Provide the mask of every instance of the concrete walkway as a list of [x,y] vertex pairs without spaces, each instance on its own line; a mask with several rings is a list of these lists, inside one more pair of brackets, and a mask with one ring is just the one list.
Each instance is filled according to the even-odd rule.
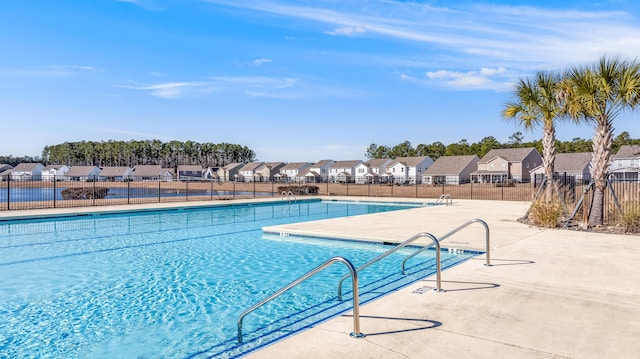
[[[275,232],[394,241],[402,241],[423,230],[439,236],[472,218],[481,218],[489,224],[491,235],[491,259],[493,266],[483,266],[484,256],[445,271],[442,275],[444,294],[429,290],[435,285],[433,278],[428,278],[362,307],[361,313],[361,330],[367,337],[355,340],[348,335],[353,329],[353,318],[349,313],[249,355],[250,359],[271,358],[386,358],[640,358],[640,237],[533,228],[515,221],[527,211],[529,203],[497,201],[455,201],[453,206],[440,206],[288,225],[267,229]],[[484,226],[471,225],[442,243],[446,247],[484,249]]]

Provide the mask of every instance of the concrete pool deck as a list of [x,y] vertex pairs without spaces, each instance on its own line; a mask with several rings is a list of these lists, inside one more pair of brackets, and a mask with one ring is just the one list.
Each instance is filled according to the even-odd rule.
[[[454,201],[452,206],[439,206],[280,226],[270,230],[295,234],[394,241],[402,241],[419,232],[425,231],[440,236],[470,219],[481,218],[489,224],[491,236],[491,267],[484,266],[484,255],[442,272],[443,294],[429,290],[436,285],[433,277],[423,280],[361,307],[361,331],[367,336],[358,340],[347,335],[353,331],[353,319],[350,313],[323,323],[313,328],[246,356],[251,359],[272,358],[386,358],[640,358],[640,237],[551,229],[532,228],[516,221],[528,210],[529,202],[485,201]],[[443,247],[484,249],[485,229],[480,225],[472,224],[443,242]]]
[[[268,230],[293,234],[400,242],[419,232],[429,232],[438,237],[470,219],[479,218],[487,222],[491,233],[491,267],[484,266],[484,255],[442,272],[442,286],[447,292],[439,293],[430,290],[436,285],[432,276],[361,307],[361,332],[367,336],[356,340],[348,335],[353,329],[353,319],[349,313],[245,356],[252,359],[271,358],[413,358],[640,358],[640,237],[549,229],[532,228],[516,221],[528,210],[529,202],[454,200],[452,206],[428,207],[280,226]],[[0,219],[92,212],[128,211],[144,209],[253,202],[257,200],[239,200],[219,202],[197,202],[0,212]],[[481,225],[473,224],[443,242],[443,247],[484,250],[485,232]],[[391,201],[400,199],[370,199],[378,201]],[[348,200],[367,200],[352,197]]]

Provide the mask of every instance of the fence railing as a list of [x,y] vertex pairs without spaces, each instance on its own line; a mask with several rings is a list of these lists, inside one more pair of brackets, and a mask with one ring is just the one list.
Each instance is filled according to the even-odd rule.
[[[401,183],[391,182],[387,183],[323,182],[314,183],[294,182],[280,182],[273,180],[254,182],[203,180],[175,181],[69,181],[65,180],[45,181],[28,180],[24,181],[6,180],[0,182],[0,210],[15,210],[134,204],[195,201],[208,201],[247,198],[278,197],[281,192],[290,190],[297,196],[306,195],[388,197],[437,199],[443,194],[449,194],[454,199],[525,201],[532,201],[541,183],[539,177],[527,182],[502,181],[490,183],[478,183],[469,178],[459,178],[456,182],[439,181],[427,184],[413,178]],[[616,215],[617,207],[613,198],[613,193],[622,205],[640,201],[640,182],[612,182],[605,194],[605,215],[612,218]],[[555,180],[561,190],[563,203],[569,208],[576,205],[591,181],[571,176],[561,176]]]

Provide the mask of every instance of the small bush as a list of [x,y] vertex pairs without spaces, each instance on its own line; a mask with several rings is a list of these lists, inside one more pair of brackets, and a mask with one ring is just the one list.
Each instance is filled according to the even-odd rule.
[[532,224],[548,228],[555,228],[557,225],[563,214],[562,206],[558,200],[548,202],[541,200],[537,200],[532,206],[529,217],[532,223]]
[[636,233],[640,232],[640,201],[635,203],[628,203],[623,206],[623,213],[619,216],[618,221],[618,225],[620,225],[626,233]]
[[277,189],[278,193],[286,192],[290,191],[296,195],[317,195],[319,192],[319,188],[318,186],[308,185],[304,185],[300,186],[279,186]]

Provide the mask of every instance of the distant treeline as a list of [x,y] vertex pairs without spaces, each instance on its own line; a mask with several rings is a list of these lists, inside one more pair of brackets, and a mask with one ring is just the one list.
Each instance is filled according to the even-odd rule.
[[[419,144],[414,148],[410,142],[406,141],[395,146],[391,147],[383,145],[371,144],[364,155],[368,158],[390,158],[420,156],[429,156],[434,160],[442,156],[471,155],[477,155],[481,158],[492,149],[509,148],[522,148],[535,147],[540,154],[543,150],[542,141],[523,142],[523,136],[521,132],[517,132],[510,136],[508,143],[501,143],[491,136],[485,137],[478,142],[474,143],[470,143],[465,139],[460,140],[459,142],[446,145],[440,142],[436,142],[429,144]],[[592,140],[587,140],[580,138],[575,138],[570,141],[556,141],[556,149],[558,153],[587,152],[593,152]],[[632,139],[627,131],[623,132],[614,139],[612,147],[612,153],[615,154],[622,145],[640,145],[640,139]]]
[[48,146],[43,149],[42,156],[39,162],[46,164],[55,164],[73,166],[95,165],[99,167],[110,166],[160,165],[166,168],[174,168],[179,165],[197,165],[219,167],[234,162],[250,162],[255,160],[255,152],[247,147],[236,144],[222,143],[218,144],[210,143],[200,143],[192,141],[177,141],[163,142],[159,140],[144,140],[116,141],[110,140],[98,142],[93,141],[71,142]]

